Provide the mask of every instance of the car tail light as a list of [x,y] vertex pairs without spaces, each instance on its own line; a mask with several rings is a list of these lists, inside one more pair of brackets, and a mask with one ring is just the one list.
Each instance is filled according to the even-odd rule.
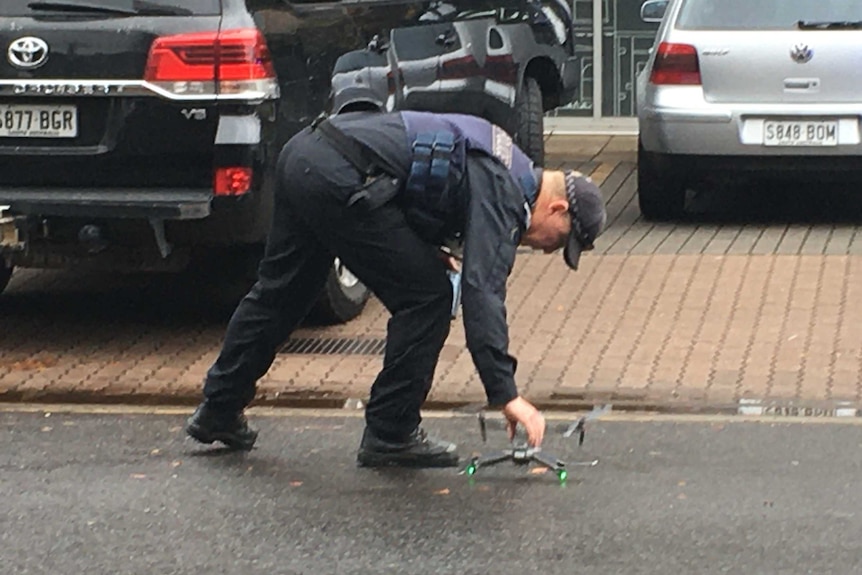
[[698,55],[695,47],[691,45],[662,42],[658,47],[650,78],[651,83],[659,85],[701,85],[701,78]]
[[462,57],[444,60],[441,64],[438,74],[439,80],[459,80],[482,76],[482,70],[478,63],[472,55],[468,55]]
[[511,54],[498,55],[500,56],[488,55],[485,62],[486,76],[490,79],[508,85],[514,86],[517,82],[518,67]]
[[192,98],[209,97],[240,99],[262,99],[276,96],[278,89],[277,78],[268,48],[263,36],[258,29],[236,29],[217,32],[197,32],[157,38],[151,46],[145,71],[145,80],[175,96]]
[[214,176],[214,194],[217,196],[234,196],[248,193],[251,189],[253,170],[247,167],[223,167],[216,169]]

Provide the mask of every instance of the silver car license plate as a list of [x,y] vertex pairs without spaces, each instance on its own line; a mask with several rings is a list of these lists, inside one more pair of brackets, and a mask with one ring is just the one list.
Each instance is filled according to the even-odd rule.
[[806,146],[814,146],[821,147],[838,145],[838,121],[811,121],[807,120],[791,121],[779,121],[765,120],[763,130],[763,141],[765,146],[785,146],[789,147]]
[[70,105],[19,105],[0,105],[0,137],[13,138],[75,138],[78,134],[78,119],[76,106]]

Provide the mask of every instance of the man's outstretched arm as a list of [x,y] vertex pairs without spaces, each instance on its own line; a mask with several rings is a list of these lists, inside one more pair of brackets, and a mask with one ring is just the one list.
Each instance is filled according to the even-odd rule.
[[462,307],[467,345],[484,386],[489,407],[501,408],[508,421],[509,437],[513,439],[517,423],[524,426],[530,445],[537,447],[542,444],[546,423],[540,412],[519,394],[515,380],[517,361],[509,352],[509,335],[506,306],[507,281],[512,269],[525,220],[525,210],[523,196],[508,177],[508,172],[499,164],[489,159],[472,159],[470,166],[471,197],[465,236],[462,287]]

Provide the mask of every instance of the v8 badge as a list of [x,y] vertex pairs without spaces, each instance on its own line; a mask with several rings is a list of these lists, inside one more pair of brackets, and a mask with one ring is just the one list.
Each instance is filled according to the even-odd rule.
[[185,119],[190,120],[201,121],[207,119],[207,111],[203,108],[189,109],[183,108],[181,112]]

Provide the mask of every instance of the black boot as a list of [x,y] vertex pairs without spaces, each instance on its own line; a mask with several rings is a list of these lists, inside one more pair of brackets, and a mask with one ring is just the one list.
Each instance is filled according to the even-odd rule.
[[192,416],[187,420],[186,431],[189,436],[203,443],[210,444],[216,441],[220,441],[232,449],[243,450],[251,450],[257,438],[258,432],[250,428],[242,411],[236,411],[216,408],[204,401],[198,407]]
[[456,452],[456,445],[442,440],[430,438],[420,426],[404,442],[392,442],[386,441],[374,435],[372,431],[366,428],[363,435],[357,457],[358,465],[365,467],[383,467],[394,466],[420,468],[447,467],[458,466],[459,457]]

